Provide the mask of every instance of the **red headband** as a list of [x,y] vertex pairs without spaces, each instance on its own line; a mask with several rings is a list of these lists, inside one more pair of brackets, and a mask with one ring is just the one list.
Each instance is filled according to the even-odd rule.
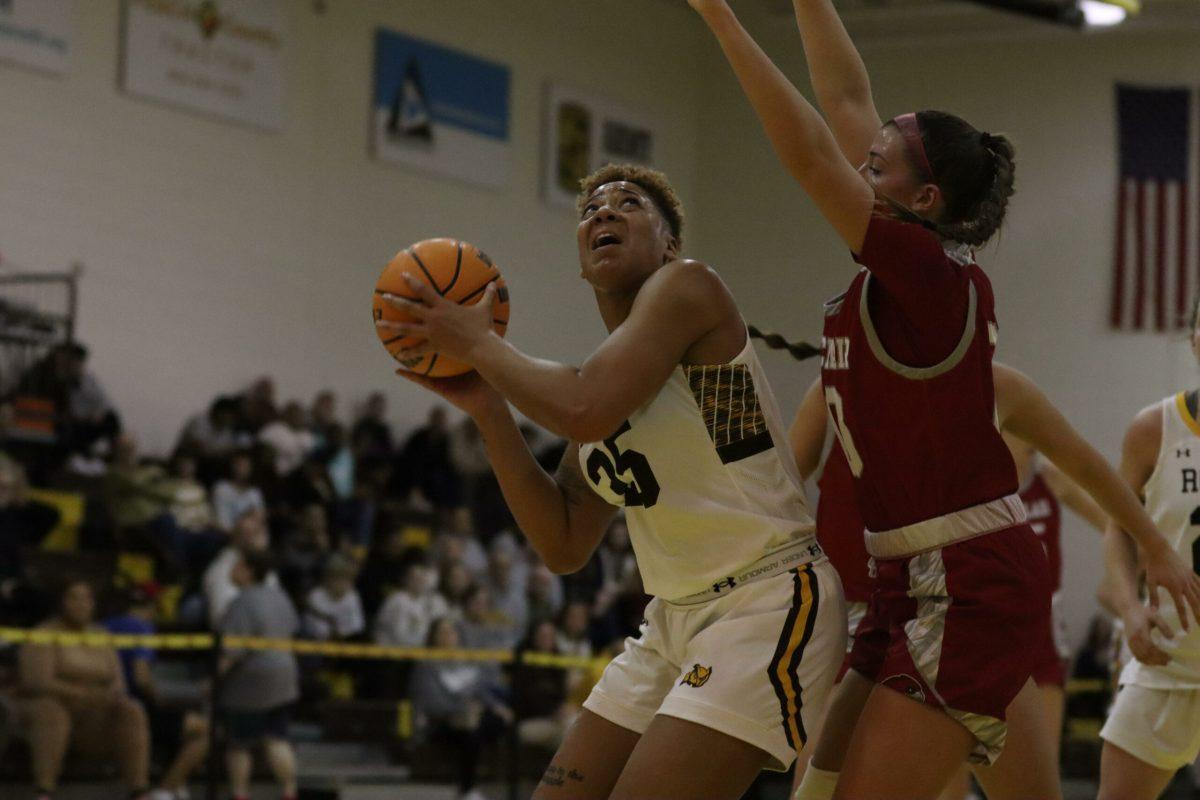
[[900,132],[904,140],[910,159],[918,168],[922,169],[931,182],[936,183],[936,178],[926,153],[915,113],[905,113],[890,120]]

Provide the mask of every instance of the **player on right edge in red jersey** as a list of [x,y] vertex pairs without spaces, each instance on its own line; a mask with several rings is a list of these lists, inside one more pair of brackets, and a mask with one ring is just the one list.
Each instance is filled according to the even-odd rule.
[[[999,228],[1012,190],[1013,149],[1005,138],[981,132],[952,115],[932,111],[900,115],[881,126],[865,69],[828,0],[804,39],[816,41],[828,71],[853,88],[834,123],[838,137],[745,31],[725,0],[688,0],[714,33],[788,172],[796,178],[863,267],[846,292],[826,305],[822,378],[825,399],[854,480],[856,502],[868,529],[865,542],[879,573],[870,611],[886,624],[887,639],[857,640],[850,666],[876,681],[851,740],[835,798],[935,798],[965,760],[993,763],[1005,743],[1007,710],[1012,702],[1038,703],[1029,663],[1023,657],[1049,622],[1048,565],[1018,495],[1014,464],[994,423],[995,405],[991,363],[997,330],[990,282],[974,260],[972,246],[986,243]],[[1200,610],[1200,581],[1156,532],[1140,528],[1129,531],[1145,551],[1148,583],[1165,589],[1178,605]],[[1030,776],[1027,796],[1054,798],[1061,794],[1052,768]]]
[[[1136,508],[1136,498],[1122,486],[1120,477],[1101,455],[1085,443],[1030,379],[1012,368],[993,363],[998,424],[1018,463],[1022,499],[1049,563],[1050,589],[1056,592],[1061,575],[1061,549],[1057,534],[1059,499],[1102,533],[1108,517],[1098,502],[1139,528],[1151,528],[1152,522]],[[991,800],[1028,797],[1027,775],[1032,771],[1052,769],[1058,762],[1058,742],[1062,716],[1062,686],[1065,676],[1054,632],[1048,624],[1041,630],[1036,648],[1027,655],[1042,703],[1027,703],[1009,710],[1010,735],[1015,740],[993,767],[976,767],[975,771]],[[874,586],[862,534],[865,527],[853,498],[853,477],[836,438],[820,471],[817,516],[819,541],[841,576],[849,612],[849,642],[888,634],[866,611]],[[841,771],[851,735],[872,688],[869,677],[850,670],[848,658],[839,676],[839,681],[810,750],[813,770],[807,771],[808,759],[797,760],[797,782],[807,776],[795,800],[822,800],[833,793],[828,776]],[[828,418],[819,379],[807,391],[788,434],[802,476],[816,473],[824,443]],[[945,800],[967,796],[965,781],[940,795]],[[1038,465],[1032,455],[1044,449],[1045,463]],[[1067,475],[1072,473],[1086,488]]]

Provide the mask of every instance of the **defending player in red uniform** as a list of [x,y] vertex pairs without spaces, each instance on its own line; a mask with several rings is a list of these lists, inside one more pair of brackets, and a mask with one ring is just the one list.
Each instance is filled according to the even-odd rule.
[[[1042,626],[1049,624],[1048,566],[1020,501],[1014,464],[995,426],[991,361],[997,332],[991,286],[970,251],[998,231],[1012,189],[1013,149],[1006,139],[979,131],[941,111],[904,114],[881,126],[863,65],[828,1],[816,6],[797,0],[797,10],[816,10],[812,26],[801,27],[810,58],[824,61],[823,74],[840,76],[844,102],[828,112],[838,136],[745,32],[725,0],[689,0],[716,36],[782,160],[863,267],[844,294],[827,304],[822,375],[825,399],[850,468],[878,581],[868,614],[879,618],[887,637],[858,637],[850,666],[876,682],[852,737],[836,798],[933,798],[968,757],[990,764],[1004,745],[1009,703],[1037,703],[1025,653],[1035,646]],[[1200,607],[1200,582],[1150,527],[1129,531],[1146,550],[1148,581],[1167,590],[1177,603]],[[1027,774],[1025,797],[1057,797],[1060,793],[1053,765]],[[813,70],[819,98],[824,81]]]
[[[997,418],[1018,467],[1022,502],[1026,505],[1031,527],[1041,541],[1049,564],[1050,590],[1056,593],[1061,582],[1060,500],[1102,533],[1108,517],[1095,500],[1051,461],[1036,457],[1041,445],[1065,460],[1066,468],[1079,473],[1082,467],[1107,475],[1107,486],[1090,486],[1110,506],[1118,502],[1111,482],[1115,474],[1094,450],[1078,447],[1078,436],[1032,383],[1013,369],[993,363],[997,396]],[[853,498],[852,475],[835,438],[819,478],[820,497],[817,510],[819,540],[842,578],[849,609],[850,645],[857,635],[880,635],[882,631],[871,631],[865,611],[874,583],[869,574],[869,557],[862,536],[864,526]],[[1033,753],[1037,760],[1057,765],[1065,673],[1062,650],[1054,631],[1047,625],[1030,660],[1041,703],[1025,705],[1016,711],[1034,715],[1028,723],[1010,718],[1010,726],[1035,725],[1043,731],[1044,753]],[[817,737],[814,759],[816,781],[810,780],[798,800],[828,797],[833,787],[820,787],[821,772],[839,772],[856,720],[870,692],[870,683],[862,676],[852,673],[831,699],[832,706]],[[819,380],[807,391],[789,433],[799,469],[806,477],[816,471],[824,442],[828,415],[823,406]],[[1020,794],[1023,774],[1030,768],[1020,756],[1038,745],[1027,740],[1018,748],[1007,750],[994,768],[976,769],[992,800]],[[1084,460],[1063,455],[1064,443],[1073,442]],[[1008,432],[1012,429],[1035,431],[1037,438],[1023,439]],[[966,784],[942,794],[943,798],[964,797]],[[807,759],[798,762],[797,783],[803,773]]]

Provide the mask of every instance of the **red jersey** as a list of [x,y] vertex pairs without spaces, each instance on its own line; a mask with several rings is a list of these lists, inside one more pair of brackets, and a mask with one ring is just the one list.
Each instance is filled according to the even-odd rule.
[[817,539],[841,578],[846,599],[851,602],[868,601],[875,584],[868,574],[868,555],[864,539],[864,525],[855,500],[853,478],[845,455],[839,443],[835,440],[825,462],[818,484],[820,492],[816,511]]
[[1026,507],[1029,525],[1040,541],[1046,553],[1049,562],[1051,581],[1051,591],[1056,592],[1061,588],[1062,568],[1061,533],[1061,508],[1059,502],[1039,473],[1035,472],[1028,484],[1020,490],[1020,497]]
[[[1014,462],[996,427],[992,364],[997,329],[991,284],[966,248],[947,248],[929,231],[919,226],[876,215],[871,219],[858,261],[864,266],[845,293],[826,304],[823,343],[822,381],[835,428],[853,475],[858,507],[867,528],[874,532],[895,529],[1015,494],[1018,486]],[[904,322],[914,314],[910,290],[913,284],[932,285],[926,275],[939,275],[938,286],[960,296],[927,295],[924,316],[945,321],[948,309],[960,308],[962,294],[968,298],[956,341],[942,343],[922,333],[931,326]],[[900,362],[898,353],[916,354],[929,366]]]

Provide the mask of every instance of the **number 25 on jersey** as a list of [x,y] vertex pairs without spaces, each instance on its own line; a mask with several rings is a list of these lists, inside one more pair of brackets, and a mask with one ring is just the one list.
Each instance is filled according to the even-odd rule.
[[625,506],[650,508],[657,503],[660,487],[647,459],[643,454],[632,450],[622,451],[617,443],[618,438],[632,428],[627,420],[615,433],[603,442],[606,452],[597,447],[593,450],[587,460],[587,471],[589,479],[599,485],[603,472],[613,493],[624,497]]

